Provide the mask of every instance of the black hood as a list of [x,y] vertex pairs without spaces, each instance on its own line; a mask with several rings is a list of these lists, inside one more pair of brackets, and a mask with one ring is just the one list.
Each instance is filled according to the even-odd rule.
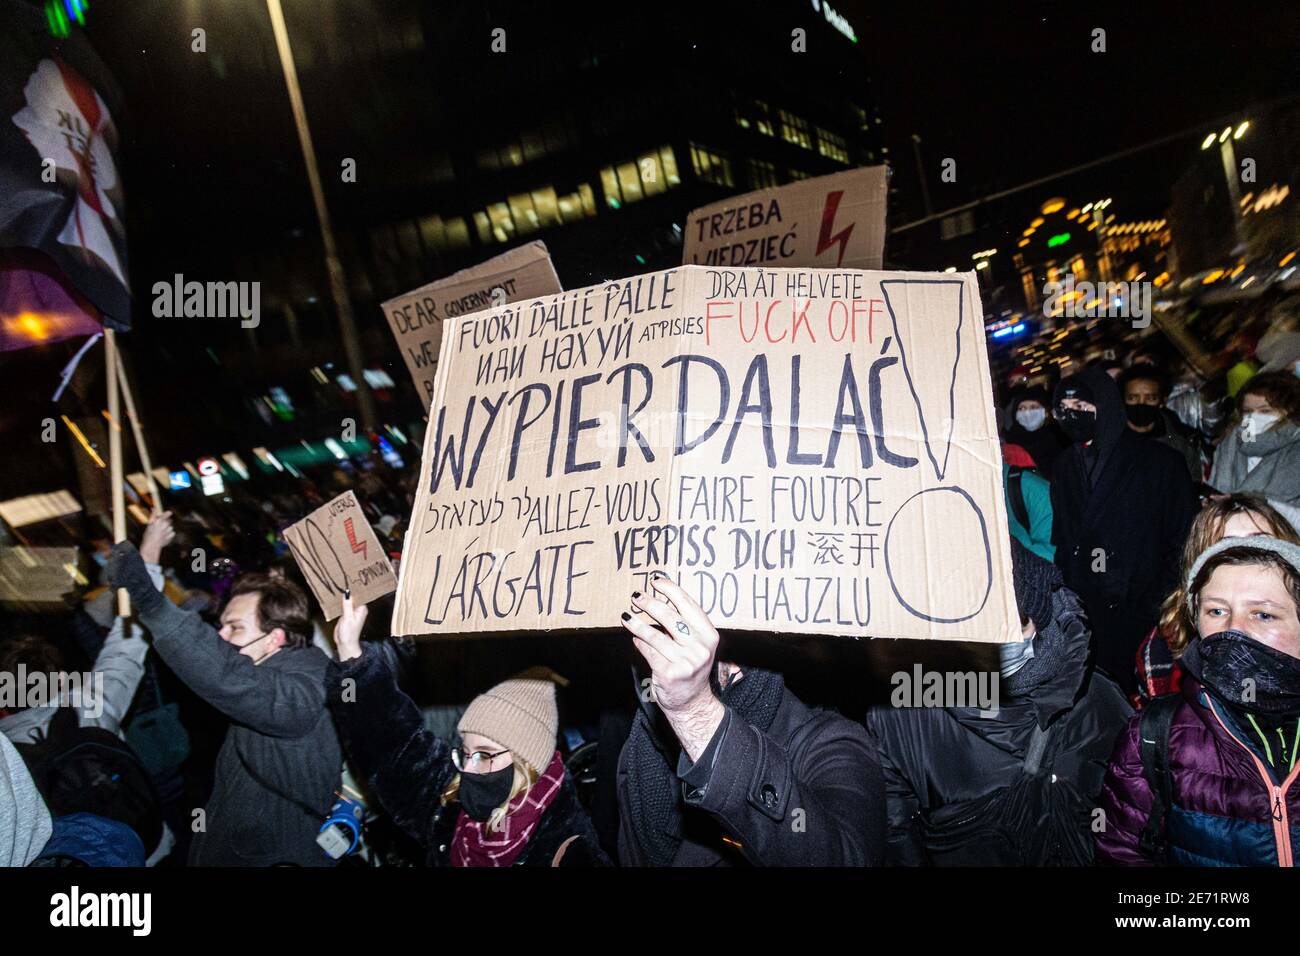
[[1092,395],[1090,399],[1097,409],[1097,431],[1095,441],[1099,452],[1104,456],[1112,450],[1126,430],[1126,417],[1118,384],[1102,368],[1087,368],[1078,374],[1062,379],[1055,389],[1053,397],[1053,408],[1057,407],[1070,390],[1081,387],[1082,392]]
[[1044,728],[1061,713],[1071,708],[1086,690],[1091,672],[1091,635],[1082,606],[1074,593],[1063,587],[1051,593],[1052,615],[1050,625],[1040,629],[1034,640],[1034,656],[1018,672],[1000,682],[999,715],[985,718],[977,708],[949,708],[958,721],[993,745],[1013,754],[1020,753],[1035,723]]

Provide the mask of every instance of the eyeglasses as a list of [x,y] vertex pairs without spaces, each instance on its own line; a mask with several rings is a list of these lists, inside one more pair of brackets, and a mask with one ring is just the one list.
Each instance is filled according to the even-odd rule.
[[497,752],[477,751],[467,753],[462,747],[453,747],[451,753],[453,764],[460,772],[481,773],[487,773],[495,759],[510,752],[508,749]]

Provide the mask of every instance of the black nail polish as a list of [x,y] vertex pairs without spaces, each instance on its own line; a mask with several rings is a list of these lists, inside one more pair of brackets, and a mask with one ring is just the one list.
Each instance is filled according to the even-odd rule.
[[642,592],[638,591],[634,591],[632,594],[632,599],[640,599]]
[[631,615],[625,611],[621,613],[621,618],[623,621],[627,621],[631,619]]
[[350,589],[348,589],[344,591],[344,598],[350,600]]

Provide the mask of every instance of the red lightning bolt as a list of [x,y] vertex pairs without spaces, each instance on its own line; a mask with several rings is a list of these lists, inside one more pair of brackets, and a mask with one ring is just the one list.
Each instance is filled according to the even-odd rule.
[[345,519],[345,531],[353,553],[360,552],[365,560],[368,546],[368,542],[357,540],[352,518]]
[[841,266],[847,242],[854,228],[854,224],[850,223],[846,228],[835,234],[831,233],[835,216],[843,191],[835,191],[828,194],[823,214],[818,242],[815,251],[815,255],[819,255],[837,242],[840,246],[837,263],[837,268]]

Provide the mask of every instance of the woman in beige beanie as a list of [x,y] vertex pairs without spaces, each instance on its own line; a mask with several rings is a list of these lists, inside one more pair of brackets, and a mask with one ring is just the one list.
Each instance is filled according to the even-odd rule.
[[334,634],[339,656],[326,674],[327,700],[344,744],[388,814],[426,849],[428,866],[576,866],[609,864],[556,749],[558,723],[554,674],[535,668],[502,682],[473,700],[458,725],[461,745],[456,748],[424,729],[418,707],[400,688],[375,642],[360,643],[367,608],[354,608],[348,596]]

